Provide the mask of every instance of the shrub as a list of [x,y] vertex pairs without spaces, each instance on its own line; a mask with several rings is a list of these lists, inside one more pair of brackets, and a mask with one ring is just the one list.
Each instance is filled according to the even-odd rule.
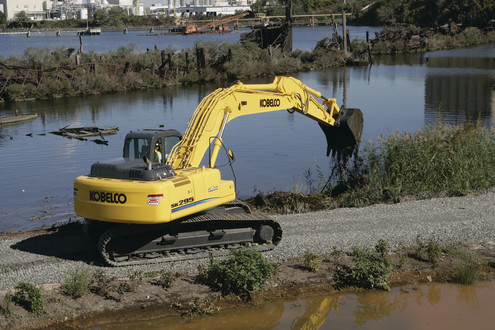
[[12,301],[19,305],[23,306],[27,311],[33,314],[38,315],[46,313],[43,302],[42,297],[41,291],[35,286],[29,283],[23,282],[19,282],[15,288],[16,292],[12,298]]
[[317,272],[319,269],[320,264],[319,263],[319,256],[310,252],[306,251],[304,257],[304,267],[310,271],[313,272]]
[[0,311],[7,317],[13,317],[14,315],[14,314],[11,307],[11,303],[13,302],[13,298],[12,294],[8,292],[8,293],[5,294],[4,301],[6,306],[4,307],[6,308],[0,307]]
[[470,45],[479,44],[482,37],[481,31],[478,28],[474,27],[468,27],[456,36],[459,41],[464,45]]
[[278,266],[277,264],[268,262],[257,250],[239,250],[231,252],[231,256],[227,259],[222,261],[217,261],[210,257],[210,261],[207,268],[202,266],[198,267],[199,273],[199,280],[208,285],[218,288],[224,295],[231,294],[237,295],[243,298],[250,298],[253,291],[262,289],[265,282],[274,275]]
[[90,292],[90,286],[93,282],[92,275],[93,275],[89,268],[90,267],[78,266],[73,272],[67,275],[62,285],[62,289],[63,293],[73,298],[79,298],[86,294]]
[[159,283],[163,289],[170,289],[172,286],[174,281],[177,276],[175,273],[175,275],[170,272],[162,271],[160,273]]
[[105,273],[104,271],[100,270],[96,270],[93,274],[93,279],[91,283],[90,290],[92,292],[98,295],[105,297],[109,297],[111,292],[110,284],[111,280]]
[[442,254],[442,248],[437,242],[432,239],[426,245],[422,240],[419,234],[416,239],[416,246],[415,257],[422,259],[426,261],[429,261],[435,264],[438,262]]
[[339,289],[344,287],[351,286],[367,289],[373,289],[390,290],[386,278],[394,265],[388,258],[388,242],[381,239],[375,247],[375,252],[355,247],[352,254],[354,265],[353,267],[345,266],[341,266],[336,272],[334,276],[335,286]]
[[4,97],[6,101],[12,102],[21,100],[25,99],[25,91],[23,86],[19,84],[11,84],[6,87],[3,93],[4,94],[3,99]]
[[137,286],[141,284],[145,275],[142,271],[135,271],[130,277],[130,282]]
[[428,258],[432,263],[437,264],[442,254],[442,249],[440,245],[436,242],[434,240],[430,240],[426,248],[426,253],[427,251]]
[[199,300],[199,299],[192,302],[184,303],[176,303],[172,306],[179,312],[182,317],[193,318],[209,315],[211,315],[218,311],[219,308],[213,305],[209,300],[205,299]]

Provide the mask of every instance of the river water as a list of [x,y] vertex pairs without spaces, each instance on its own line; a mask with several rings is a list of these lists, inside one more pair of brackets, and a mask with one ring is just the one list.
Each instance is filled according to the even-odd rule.
[[[93,51],[100,53],[117,50],[119,47],[134,44],[138,50],[143,51],[157,47],[161,49],[172,48],[178,49],[193,48],[197,41],[208,42],[221,42],[234,43],[239,41],[242,33],[251,32],[250,28],[242,28],[235,32],[223,34],[202,34],[190,36],[181,35],[161,36],[146,36],[150,31],[129,31],[127,35],[122,32],[104,32],[99,36],[82,36],[83,48],[84,52]],[[79,49],[80,42],[76,32],[62,32],[58,38],[55,31],[50,32],[31,32],[30,37],[26,38],[26,33],[0,33],[0,54],[4,57],[23,55],[27,47],[55,49],[59,47]],[[328,36],[333,32],[333,28],[329,26],[319,26],[317,27],[298,27],[293,29],[294,49],[313,50],[317,42]],[[380,27],[355,26],[349,26],[350,38],[365,40],[367,30],[372,38],[376,32],[382,31]],[[158,34],[165,31],[157,30],[153,33]]]
[[[173,87],[148,91],[0,104],[0,116],[13,114],[17,108],[21,114],[39,113],[37,120],[0,128],[0,231],[30,230],[66,221],[74,217],[71,204],[73,179],[79,175],[88,173],[92,163],[121,157],[124,136],[128,131],[156,127],[160,124],[184,132],[189,119],[201,99],[220,86],[210,84],[196,87]],[[362,141],[375,140],[381,135],[405,130],[413,131],[439,120],[450,123],[456,123],[480,119],[487,124],[491,122],[495,107],[494,79],[495,73],[495,45],[417,55],[394,56],[375,58],[373,66],[338,68],[293,75],[326,97],[336,97],[338,103],[363,109],[365,124]],[[308,186],[303,174],[309,170],[315,172],[317,166],[325,173],[329,172],[328,160],[325,156],[326,145],[324,136],[316,123],[298,114],[281,111],[236,119],[229,124],[224,135],[224,142],[236,155],[234,166],[237,181],[236,190],[241,198],[275,190],[305,190]],[[119,133],[108,137],[108,147],[89,141],[70,140],[49,133],[67,125],[108,127],[119,126]],[[295,28],[294,48],[307,42],[308,36],[327,31],[322,28]],[[221,175],[228,179],[234,178],[230,168],[224,168]],[[271,77],[243,82],[248,83],[272,82]],[[4,35],[0,35],[0,52],[5,52]]]
[[407,286],[393,289],[389,292],[373,291],[355,294],[335,294],[292,301],[281,301],[259,306],[239,309],[224,310],[213,316],[196,319],[186,319],[178,317],[169,317],[143,321],[131,321],[107,324],[97,328],[104,330],[145,329],[201,329],[205,330],[214,329],[344,329],[409,330],[436,330],[469,329],[485,330],[493,329],[493,302],[495,298],[495,281],[484,281],[471,285],[440,284],[434,283],[416,286]]

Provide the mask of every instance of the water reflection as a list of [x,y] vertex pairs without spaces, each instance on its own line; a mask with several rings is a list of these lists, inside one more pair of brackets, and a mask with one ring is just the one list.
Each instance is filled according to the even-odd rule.
[[479,118],[486,118],[489,123],[495,113],[495,94],[493,87],[495,81],[486,74],[481,74],[477,73],[461,75],[450,75],[442,74],[440,70],[431,70],[433,71],[425,77],[425,115],[428,121],[432,120],[437,117],[439,113],[447,117],[450,122],[454,122],[475,121]]
[[365,325],[367,322],[372,320],[377,321],[389,316],[396,310],[403,311],[407,305],[407,296],[401,292],[397,295],[392,296],[387,292],[370,292],[372,293],[361,294],[357,295],[357,302],[355,311],[353,313],[355,320],[354,322],[358,325]]
[[290,328],[293,329],[319,329],[325,322],[326,316],[332,311],[338,311],[341,303],[342,296],[338,295],[333,296],[315,299],[309,302],[303,315],[299,317],[295,317],[294,321]]
[[354,294],[336,294],[328,296],[288,302],[278,302],[267,305],[241,309],[224,310],[214,316],[199,319],[165,318],[148,321],[117,323],[110,324],[100,327],[100,329],[129,329],[133,328],[148,329],[363,329],[465,329],[469,328],[482,329],[492,329],[493,323],[492,301],[495,297],[495,281],[486,281],[470,285],[439,284],[435,283],[393,289],[389,292],[378,291]]

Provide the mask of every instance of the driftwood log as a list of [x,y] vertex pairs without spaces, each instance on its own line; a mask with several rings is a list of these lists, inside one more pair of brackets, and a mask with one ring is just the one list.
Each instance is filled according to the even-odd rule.
[[94,126],[80,127],[70,128],[67,126],[62,128],[57,131],[49,132],[52,134],[59,135],[70,139],[74,138],[80,140],[87,140],[88,137],[93,137],[97,136],[101,137],[101,141],[100,139],[91,140],[98,144],[108,144],[108,140],[107,142],[103,136],[115,134],[119,130],[118,126],[107,128],[101,128]]

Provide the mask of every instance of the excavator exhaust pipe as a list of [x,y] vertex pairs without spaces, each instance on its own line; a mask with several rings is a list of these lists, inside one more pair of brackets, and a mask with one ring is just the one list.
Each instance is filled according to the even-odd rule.
[[342,107],[336,119],[335,126],[319,124],[323,131],[327,140],[327,155],[328,157],[331,153],[333,157],[337,154],[352,154],[353,151],[358,150],[361,138],[363,127],[363,115],[360,109],[354,108],[346,108]]

